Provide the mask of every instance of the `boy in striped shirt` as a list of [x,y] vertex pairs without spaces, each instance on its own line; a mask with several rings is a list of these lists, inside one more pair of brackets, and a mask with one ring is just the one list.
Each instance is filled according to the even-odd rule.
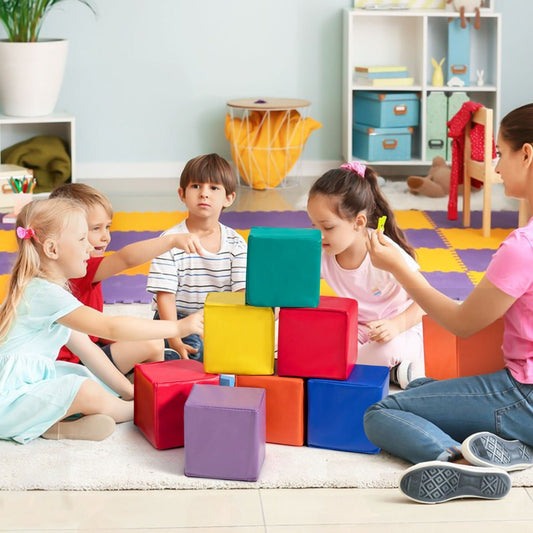
[[[185,317],[203,308],[207,294],[211,292],[236,292],[245,290],[247,248],[244,239],[234,230],[220,223],[219,218],[223,209],[230,206],[235,199],[237,182],[235,174],[227,161],[215,153],[196,157],[187,163],[181,175],[178,195],[188,208],[188,217],[162,235],[189,233],[197,236],[203,249],[201,255],[174,248],[152,260],[146,289],[154,295],[152,304],[155,319],[173,320]],[[169,338],[164,342],[170,350],[166,350],[165,358],[189,358],[203,361],[203,341],[196,334],[183,338]]]

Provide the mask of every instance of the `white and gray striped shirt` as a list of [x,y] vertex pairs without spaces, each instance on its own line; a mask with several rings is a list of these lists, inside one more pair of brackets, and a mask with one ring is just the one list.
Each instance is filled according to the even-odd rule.
[[[247,248],[246,242],[235,230],[219,223],[221,231],[221,245],[218,253],[205,252],[205,255],[189,254],[180,249],[174,248],[152,260],[147,283],[147,291],[153,293],[152,310],[157,310],[156,292],[175,293],[177,313],[187,315],[203,308],[208,292],[235,292],[245,288],[246,274]],[[185,220],[162,234],[189,233]]]

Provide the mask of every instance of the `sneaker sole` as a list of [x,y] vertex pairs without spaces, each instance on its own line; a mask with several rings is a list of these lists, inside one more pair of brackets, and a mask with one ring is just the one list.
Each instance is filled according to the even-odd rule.
[[435,461],[414,465],[403,473],[399,484],[400,490],[408,497],[416,502],[430,504],[440,503],[455,499],[465,498],[500,499],[507,495],[511,488],[511,478],[506,472],[496,468],[482,468],[459,464]]
[[533,466],[533,449],[517,440],[510,441],[488,432],[480,432],[470,436],[462,443],[461,450],[464,458],[472,464],[481,466],[498,467],[507,471],[511,471],[522,470]]

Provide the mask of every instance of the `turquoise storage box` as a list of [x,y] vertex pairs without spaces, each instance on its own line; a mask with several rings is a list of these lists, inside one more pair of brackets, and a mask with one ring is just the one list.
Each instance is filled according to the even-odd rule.
[[418,93],[405,93],[399,92],[389,93],[366,91],[360,91],[355,93],[353,103],[353,122],[383,128],[419,126],[419,109],[420,105]]
[[319,303],[321,252],[322,241],[320,230],[314,229],[252,227],[248,239],[248,245],[245,300],[247,305],[262,307],[317,307]]
[[355,124],[353,130],[353,156],[368,161],[402,161],[411,159],[412,128],[375,128],[362,124]]
[[448,82],[455,77],[463,81],[466,86],[470,85],[471,72],[470,63],[470,32],[472,23],[467,23],[465,29],[461,28],[461,20],[457,18],[448,23],[448,55],[446,60],[448,65],[447,78]]

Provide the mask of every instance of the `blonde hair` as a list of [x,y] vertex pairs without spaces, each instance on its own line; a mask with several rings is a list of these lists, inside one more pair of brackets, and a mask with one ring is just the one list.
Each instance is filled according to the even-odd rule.
[[86,212],[90,209],[96,206],[100,206],[104,208],[109,217],[113,218],[113,209],[110,200],[102,193],[96,189],[88,185],[80,183],[68,183],[55,188],[50,194],[49,198],[67,198],[76,201],[82,205]]
[[74,215],[79,214],[85,217],[84,211],[79,204],[68,199],[62,198],[36,200],[25,206],[17,217],[16,228],[20,226],[26,229],[33,229],[34,237],[22,239],[17,235],[18,253],[9,282],[6,297],[0,308],[0,343],[7,336],[12,323],[16,317],[16,311],[28,283],[35,277],[48,278],[47,272],[42,268],[41,258],[42,250],[42,243],[49,238],[59,237],[64,230],[68,227]]

